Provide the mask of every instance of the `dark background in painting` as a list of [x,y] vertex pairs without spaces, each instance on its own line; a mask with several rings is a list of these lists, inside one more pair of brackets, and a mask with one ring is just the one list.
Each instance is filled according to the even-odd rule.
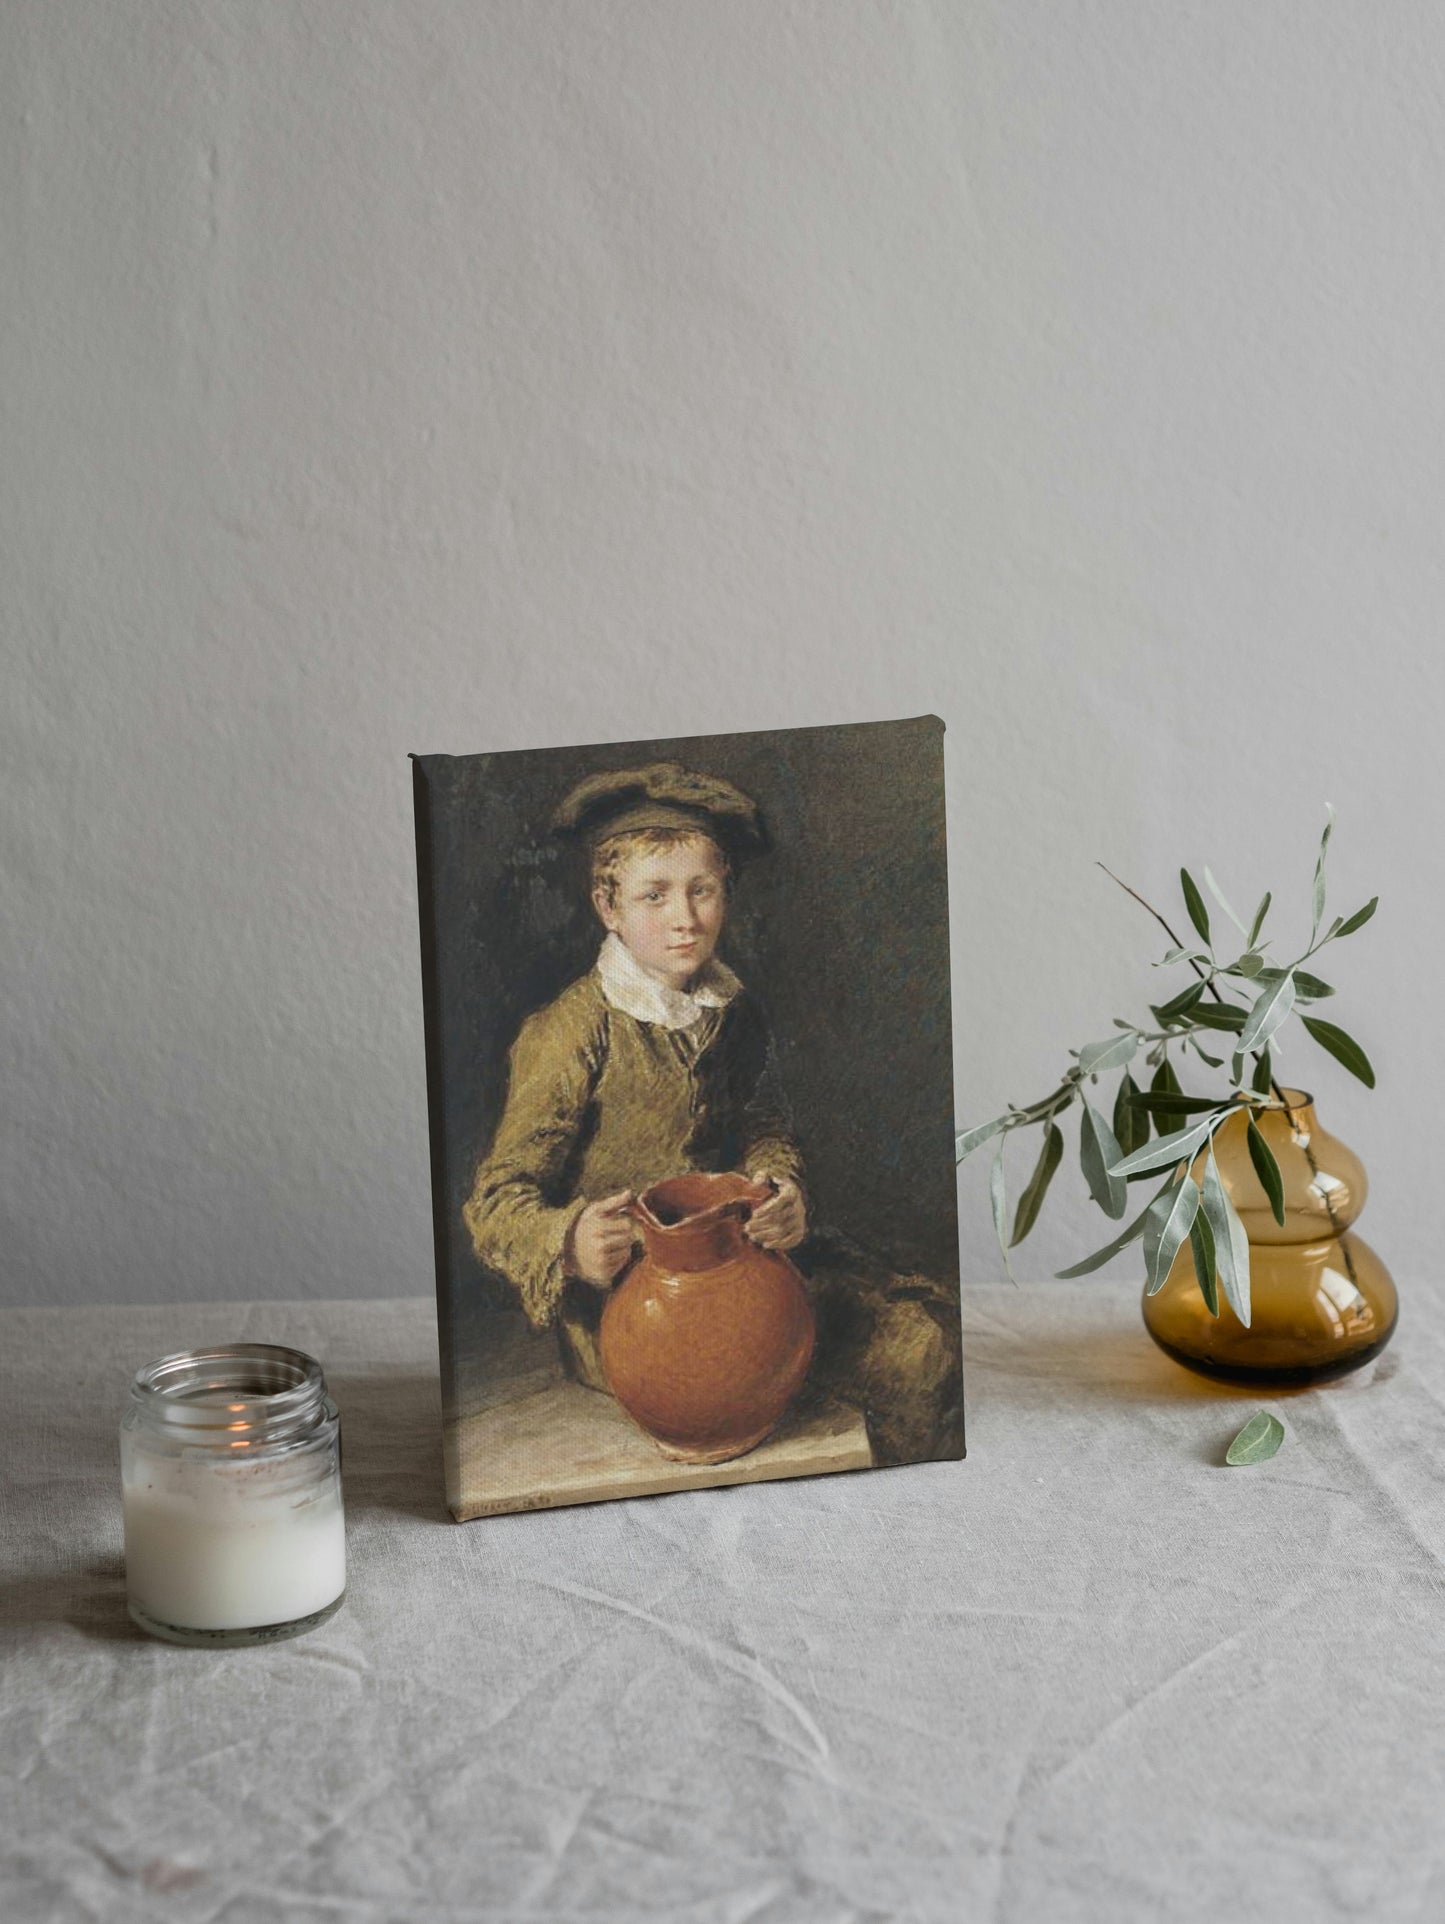
[[942,722],[927,717],[901,722],[679,738],[578,748],[417,758],[429,805],[438,954],[434,1037],[443,1057],[448,1241],[453,1289],[481,1279],[459,1214],[505,1101],[507,1052],[523,1018],[593,964],[603,932],[590,908],[578,853],[552,841],[546,826],[557,801],[577,779],[602,769],[671,758],[733,781],[762,806],[774,849],[742,868],[719,950],[770,1011],[806,1167],[813,1219],[846,1231],[898,1264],[952,1280],[958,1272],[951,1063]]

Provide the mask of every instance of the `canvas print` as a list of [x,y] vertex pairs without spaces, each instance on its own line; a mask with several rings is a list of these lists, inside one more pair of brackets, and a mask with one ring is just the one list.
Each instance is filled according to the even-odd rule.
[[964,1455],[941,721],[925,719],[506,753],[413,757],[448,1504],[457,1519],[694,1487],[898,1465]]

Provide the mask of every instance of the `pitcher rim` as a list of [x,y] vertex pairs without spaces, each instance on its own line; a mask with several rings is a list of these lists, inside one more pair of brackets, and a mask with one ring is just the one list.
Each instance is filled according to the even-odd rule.
[[[655,1192],[668,1184],[686,1178],[670,1177],[651,1185],[635,1197],[632,1208],[649,1229],[664,1237],[686,1235],[721,1222],[730,1215],[741,1216],[743,1205],[750,1206],[765,1199],[772,1189],[769,1179],[749,1179],[754,1195],[738,1194],[722,1199],[671,1223],[662,1221],[654,1212],[648,1200]],[[691,1171],[687,1175],[731,1174],[735,1172]]]

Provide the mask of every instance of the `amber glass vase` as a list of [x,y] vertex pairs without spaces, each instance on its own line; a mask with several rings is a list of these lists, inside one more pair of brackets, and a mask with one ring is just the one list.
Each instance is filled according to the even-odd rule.
[[[1213,1139],[1220,1178],[1244,1225],[1250,1248],[1252,1323],[1244,1328],[1221,1294],[1218,1317],[1211,1315],[1201,1295],[1187,1238],[1161,1289],[1142,1303],[1145,1325],[1162,1350],[1187,1367],[1227,1381],[1265,1385],[1303,1385],[1346,1373],[1366,1363],[1388,1343],[1397,1321],[1397,1295],[1391,1277],[1375,1252],[1350,1229],[1363,1207],[1368,1189],[1363,1165],[1352,1151],[1318,1126],[1309,1094],[1284,1089],[1282,1101],[1254,1112],[1278,1164],[1284,1191],[1284,1224],[1277,1223],[1248,1153],[1246,1109],[1222,1124]],[[1202,1156],[1191,1173],[1201,1180]]]

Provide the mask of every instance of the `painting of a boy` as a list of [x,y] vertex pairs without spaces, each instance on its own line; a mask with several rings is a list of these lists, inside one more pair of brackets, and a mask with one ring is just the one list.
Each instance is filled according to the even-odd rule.
[[506,1101],[461,1213],[477,1260],[512,1287],[535,1330],[556,1329],[574,1380],[606,1394],[597,1340],[602,1306],[636,1253],[636,1197],[660,1180],[689,1172],[737,1172],[770,1185],[771,1195],[754,1209],[745,1231],[761,1248],[788,1253],[805,1279],[819,1327],[812,1382],[861,1411],[875,1465],[962,1455],[962,1393],[956,1285],[895,1268],[835,1228],[812,1222],[806,1172],[778,1069],[778,1052],[762,1002],[721,955],[733,896],[748,865],[767,856],[770,834],[756,799],[717,774],[670,759],[594,773],[573,785],[555,808],[550,828],[584,855],[590,906],[602,937],[594,964],[523,1022],[509,1053]]

